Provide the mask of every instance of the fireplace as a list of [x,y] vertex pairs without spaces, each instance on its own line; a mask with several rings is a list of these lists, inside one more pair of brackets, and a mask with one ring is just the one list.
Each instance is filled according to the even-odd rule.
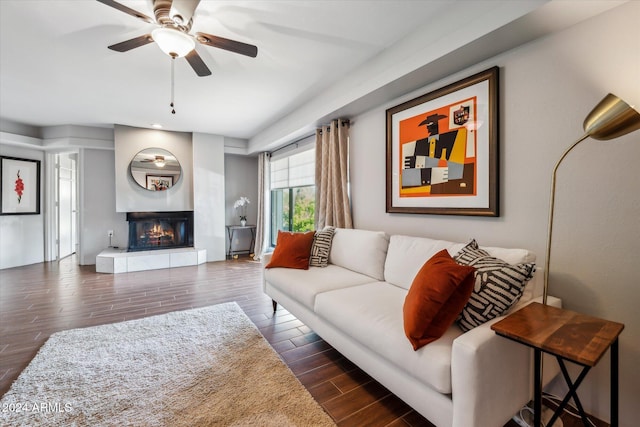
[[175,212],[127,212],[127,219],[129,226],[128,252],[137,251],[165,249],[187,247],[193,247],[193,211],[179,211]]

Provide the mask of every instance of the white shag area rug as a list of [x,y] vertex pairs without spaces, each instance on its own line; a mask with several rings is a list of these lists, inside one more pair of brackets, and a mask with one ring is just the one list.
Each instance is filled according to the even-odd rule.
[[176,312],[126,322],[66,331],[53,334],[0,401],[0,426],[309,426],[336,426],[332,420],[299,382],[236,303],[227,303],[203,308]]

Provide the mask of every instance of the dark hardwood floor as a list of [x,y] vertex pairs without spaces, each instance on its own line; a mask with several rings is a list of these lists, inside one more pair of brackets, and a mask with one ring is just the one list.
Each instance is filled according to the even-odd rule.
[[[96,273],[94,266],[77,266],[75,256],[61,261],[0,270],[0,396],[4,394],[51,334],[63,330],[117,322],[180,310],[233,301],[238,303],[301,382],[340,426],[433,426],[427,420],[353,364],[301,322],[281,307],[273,314],[270,300],[262,291],[261,264],[246,258],[204,264],[200,266],[113,275]],[[564,425],[570,427],[582,425],[571,417],[564,416]],[[518,427],[511,420],[505,427]]]

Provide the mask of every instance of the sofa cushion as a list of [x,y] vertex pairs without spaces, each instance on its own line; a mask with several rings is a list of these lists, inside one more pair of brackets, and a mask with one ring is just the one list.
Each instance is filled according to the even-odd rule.
[[375,282],[318,294],[316,298],[315,312],[325,321],[331,324],[360,343],[394,364],[399,368],[442,393],[451,393],[451,371],[452,341],[463,333],[455,324],[449,328],[442,337],[415,351],[404,335],[402,309],[407,290],[385,282]]
[[327,267],[329,260],[329,255],[331,248],[333,237],[335,232],[335,228],[327,225],[323,230],[317,231],[314,236],[309,262],[309,265],[315,267]]
[[[448,249],[451,255],[455,254],[449,248],[455,247],[455,243],[442,240],[436,240],[428,238],[397,235],[391,235],[389,243],[389,247],[384,267],[384,271],[385,281],[404,288],[408,290],[418,272],[427,260],[443,249]],[[459,250],[464,245],[460,245],[455,251]]]
[[271,284],[271,285],[305,306],[309,309],[313,311],[316,295],[319,293],[346,287],[364,284],[372,281],[371,277],[334,265],[329,265],[325,268],[315,267],[311,267],[307,270],[299,270],[280,268],[264,269],[264,279]]
[[[391,235],[384,270],[384,280],[398,286],[409,289],[416,274],[425,262],[440,250],[447,249],[450,255],[454,257],[467,244],[413,236]],[[485,250],[492,256],[504,260],[510,264],[531,263],[536,261],[535,254],[525,249],[518,249],[495,247],[484,247],[480,247]],[[526,295],[533,298],[533,289]]]
[[410,287],[403,306],[403,313],[405,334],[413,346],[414,351],[441,337],[456,319],[467,302],[473,289],[475,268],[457,264],[445,249],[443,249],[427,261],[419,271]]
[[270,261],[265,267],[267,269],[276,267],[280,267],[296,269],[308,269],[310,253],[314,237],[314,232],[299,233],[289,232],[279,230],[277,240],[276,246]]
[[389,241],[389,237],[383,232],[353,229],[347,229],[337,228],[334,235],[329,260],[330,263],[346,268],[353,271],[367,275],[378,280],[384,280],[384,265]]
[[474,289],[458,320],[458,324],[463,330],[467,331],[505,313],[520,299],[527,283],[533,276],[535,269],[535,263],[527,263],[511,264],[492,256],[486,251],[480,248],[475,240],[473,240],[455,255],[455,260],[464,265],[472,266],[476,268]]

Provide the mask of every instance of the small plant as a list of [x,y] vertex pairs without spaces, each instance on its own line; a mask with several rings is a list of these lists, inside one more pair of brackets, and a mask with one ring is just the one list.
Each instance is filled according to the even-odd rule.
[[242,222],[246,222],[247,220],[247,207],[250,203],[250,201],[247,197],[243,196],[234,203],[234,209],[236,209],[239,213],[240,221]]

